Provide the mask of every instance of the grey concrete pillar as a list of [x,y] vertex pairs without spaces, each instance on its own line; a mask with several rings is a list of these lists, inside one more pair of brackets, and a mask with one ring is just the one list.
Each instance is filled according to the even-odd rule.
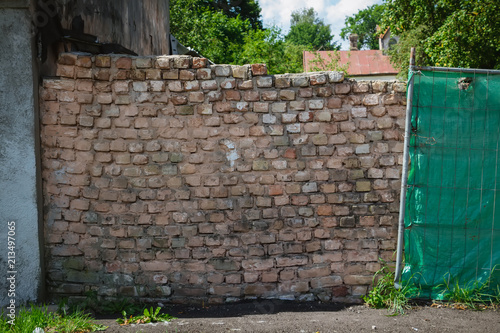
[[[38,119],[37,96],[38,85],[34,38],[32,34],[32,27],[29,0],[10,0],[0,2],[0,86],[0,306],[4,307],[14,301],[17,308],[26,303],[41,300],[44,284],[42,269],[42,220],[39,197]],[[12,236],[9,250],[8,236]]]

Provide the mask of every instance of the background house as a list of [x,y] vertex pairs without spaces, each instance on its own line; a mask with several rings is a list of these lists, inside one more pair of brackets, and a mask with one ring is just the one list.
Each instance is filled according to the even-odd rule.
[[[384,54],[384,50],[388,48],[391,42],[390,32],[386,31],[380,38],[380,50],[358,50],[356,46],[357,44],[357,36],[350,36],[354,37],[351,41],[351,49],[348,51],[339,51],[338,67],[347,66],[347,75],[357,80],[395,80],[398,72],[391,64],[389,56]],[[335,57],[335,51],[320,51],[314,52],[308,51],[304,51],[303,58],[304,71],[307,72],[317,71],[316,67],[322,70],[333,70],[327,66]],[[318,55],[320,59],[317,59]]]

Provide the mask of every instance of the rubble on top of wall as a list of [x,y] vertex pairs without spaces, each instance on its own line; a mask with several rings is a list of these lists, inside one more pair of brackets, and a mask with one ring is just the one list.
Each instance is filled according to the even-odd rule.
[[[94,56],[80,53],[61,53],[58,61],[57,76],[71,78],[79,78],[103,80],[125,79],[142,80],[179,80],[204,80],[216,78],[229,77],[246,80],[261,76],[271,76],[273,80],[262,80],[257,86],[269,88],[274,87],[279,88],[296,87],[317,86],[329,83],[341,83],[345,81],[344,73],[330,71],[268,75],[266,64],[228,65],[220,64],[210,65],[206,58],[202,58],[182,55],[164,56],[143,56],[139,57],[124,55],[98,55]],[[373,92],[386,92],[387,81],[374,81]],[[362,93],[369,92],[367,81],[359,81],[356,92]],[[406,92],[406,83],[395,81],[394,92]],[[92,66],[98,71],[91,71]],[[244,84],[238,88],[245,89]]]

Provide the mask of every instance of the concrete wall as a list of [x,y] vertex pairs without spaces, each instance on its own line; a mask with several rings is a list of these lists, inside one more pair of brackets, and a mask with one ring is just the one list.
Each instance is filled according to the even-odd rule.
[[77,296],[94,289],[99,295],[113,297],[118,295],[175,302],[200,301],[215,303],[247,298],[268,297],[302,300],[357,300],[367,292],[380,257],[390,261],[395,247],[405,105],[405,83],[396,82],[344,80],[343,74],[334,72],[269,76],[264,65],[231,66],[223,65],[207,66],[206,59],[181,56],[157,57],[89,56],[64,53],[59,59],[58,78],[44,79],[41,98],[42,146],[48,286],[51,296]]
[[[43,284],[40,251],[40,236],[37,191],[37,149],[38,125],[36,112],[37,108],[37,93],[38,86],[33,52],[34,48],[31,31],[30,12],[27,1],[8,1],[0,6],[0,30],[2,34],[0,41],[0,184],[0,306],[6,305],[11,299],[15,299],[17,305],[24,302],[38,300],[41,294]],[[15,221],[15,276],[16,280],[15,297],[8,297],[9,283],[7,283],[8,270],[7,224],[11,221]]]

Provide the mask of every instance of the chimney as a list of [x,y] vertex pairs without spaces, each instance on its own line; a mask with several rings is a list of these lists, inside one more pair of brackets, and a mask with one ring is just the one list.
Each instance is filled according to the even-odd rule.
[[349,35],[350,47],[350,51],[358,51],[358,46],[357,48],[358,42],[358,35],[356,34],[351,34]]

